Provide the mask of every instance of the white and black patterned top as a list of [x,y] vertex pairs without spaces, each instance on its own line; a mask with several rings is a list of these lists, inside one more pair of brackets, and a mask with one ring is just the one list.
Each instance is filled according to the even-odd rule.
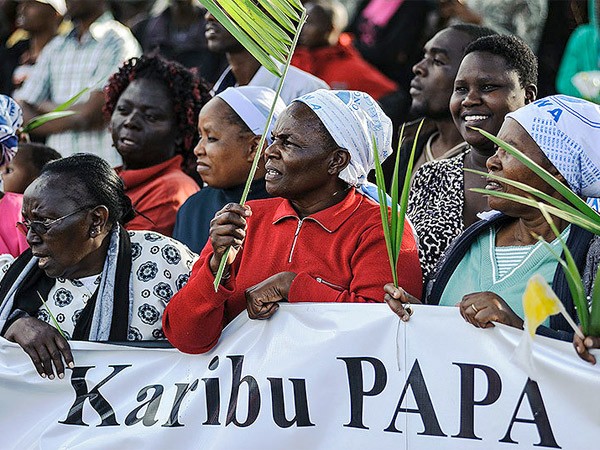
[[419,255],[424,277],[426,281],[433,273],[437,262],[453,240],[464,231],[463,215],[464,201],[464,159],[468,151],[451,158],[430,162],[421,166],[414,176],[408,203],[407,214],[411,221],[419,239]]
[[[129,327],[128,340],[153,340],[164,339],[162,328],[162,314],[171,297],[187,283],[191,269],[198,256],[180,242],[155,232],[143,231],[129,231],[132,254],[133,311]],[[72,334],[81,312],[101,281],[99,273],[90,283],[90,276],[85,279],[57,279],[46,300],[46,307],[42,306],[38,312],[39,319],[53,325],[48,309],[52,312],[62,330],[68,339]],[[0,267],[0,280],[1,280],[12,262]],[[123,295],[129,295],[126,291]]]

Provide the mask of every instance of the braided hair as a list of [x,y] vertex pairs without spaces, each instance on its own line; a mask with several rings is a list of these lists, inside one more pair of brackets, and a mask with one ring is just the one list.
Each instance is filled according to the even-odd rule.
[[108,84],[104,89],[105,103],[103,110],[108,120],[115,109],[119,98],[132,81],[140,79],[156,80],[165,85],[173,102],[174,118],[182,142],[175,151],[185,157],[192,152],[193,146],[197,139],[197,124],[199,111],[211,98],[208,87],[203,79],[199,78],[193,70],[188,69],[180,64],[172,61],[168,61],[156,56],[142,56],[129,59],[110,78]]

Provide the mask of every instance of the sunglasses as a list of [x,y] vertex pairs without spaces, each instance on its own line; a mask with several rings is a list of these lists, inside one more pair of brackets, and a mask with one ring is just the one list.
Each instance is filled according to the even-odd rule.
[[36,235],[40,236],[44,235],[55,225],[65,219],[76,214],[90,208],[86,206],[87,207],[80,208],[66,215],[53,220],[47,219],[43,221],[30,221],[25,219],[16,223],[16,228],[26,236],[31,228]]

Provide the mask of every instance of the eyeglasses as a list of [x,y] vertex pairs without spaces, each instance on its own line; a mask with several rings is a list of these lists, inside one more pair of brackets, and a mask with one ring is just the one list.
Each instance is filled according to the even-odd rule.
[[66,215],[53,220],[47,219],[44,221],[30,221],[25,219],[21,222],[17,222],[16,226],[26,237],[30,229],[39,236],[45,235],[54,225],[67,218],[89,208],[90,207],[86,207],[80,208]]

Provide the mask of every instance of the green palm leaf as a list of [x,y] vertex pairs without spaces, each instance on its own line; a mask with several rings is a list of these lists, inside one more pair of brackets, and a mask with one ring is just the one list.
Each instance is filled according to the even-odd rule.
[[568,187],[562,183],[555,177],[532,160],[514,147],[482,129],[474,128],[493,142],[498,146],[517,159],[550,185],[577,209],[583,214],[592,220],[600,223],[600,216],[590,207],[576,194]]
[[538,198],[558,208],[575,215],[579,215],[580,211],[574,207],[552,196],[537,189],[520,182],[502,177],[493,174],[472,169],[464,168],[465,171],[480,175],[512,186]]
[[51,112],[37,116],[31,119],[27,124],[22,127],[21,132],[24,133],[28,133],[37,128],[43,125],[48,122],[58,119],[76,114],[76,112],[72,111],[55,111],[57,110]]
[[[263,66],[280,79],[277,87],[275,100],[271,107],[244,189],[240,203],[245,204],[251,185],[256,173],[268,131],[274,112],[277,99],[281,92],[302,27],[306,20],[306,10],[298,0],[230,0],[203,0],[203,4],[207,9]],[[216,292],[222,279],[230,249],[229,247],[223,255],[213,285]],[[275,61],[284,64],[281,72]],[[293,34],[293,38],[289,38],[289,33]]]
[[590,308],[591,308],[590,314],[589,333],[592,336],[600,336],[600,266],[597,271],[593,288],[592,292],[592,296]]
[[281,72],[275,61],[284,64],[295,47],[289,34],[297,34],[305,21],[305,11],[302,5],[296,0],[227,0],[204,0],[203,5],[261,64],[276,76],[281,77]]
[[22,127],[20,131],[22,133],[28,133],[50,121],[69,116],[76,114],[77,112],[66,110],[71,106],[83,95],[91,89],[87,86],[65,102],[56,107],[54,110],[48,113],[37,116],[33,118]]
[[[574,224],[595,234],[600,234],[600,224],[581,216],[572,214],[568,212],[552,206],[547,206],[548,212],[555,216]],[[520,195],[478,188],[472,188],[471,191],[483,194],[497,197],[509,200],[536,208],[538,208],[538,202],[530,198],[519,196]]]
[[397,265],[399,258],[403,236],[413,166],[416,149],[416,143],[424,121],[421,121],[415,135],[403,184],[400,199],[400,203],[398,203],[399,184],[399,172],[400,148],[402,144],[404,135],[404,125],[401,129],[391,185],[391,197],[392,203],[389,210],[387,204],[387,198],[382,164],[380,160],[374,136],[372,140],[375,163],[375,173],[382,224],[391,271],[394,285],[398,288],[398,282]]
[[[385,187],[385,182],[382,165],[380,160],[374,135],[372,140],[375,163],[375,171],[380,211],[385,242],[394,285],[398,287],[396,264],[395,245],[392,239],[395,239],[395,233],[393,228],[394,218],[396,214],[394,206],[397,206],[397,189],[394,201],[394,192],[392,192],[392,204],[389,212],[387,204],[387,197]],[[400,142],[402,142],[403,127],[401,133]],[[398,165],[396,162],[394,173],[397,173],[396,169]],[[397,161],[400,159],[397,156]]]
[[[563,266],[567,281],[576,309],[581,326],[584,334],[588,335],[589,323],[589,315],[585,292],[581,276],[572,255],[561,236],[560,233],[546,207],[543,203],[538,203],[538,206],[543,215],[562,247],[565,260],[564,260],[552,250],[552,253],[559,263]],[[545,245],[550,245],[542,239]]]
[[[563,267],[583,332],[587,335],[600,336],[600,267],[597,272],[592,294],[591,311],[589,310],[581,275],[571,254],[563,240],[551,216],[555,216],[600,236],[600,215],[590,207],[574,192],[555,177],[517,149],[509,144],[481,129],[476,129],[482,134],[492,141],[500,148],[510,154],[531,170],[561,194],[565,201],[553,197],[539,190],[525,184],[487,173],[466,169],[465,170],[483,175],[487,177],[515,187],[525,192],[526,196],[491,190],[476,188],[470,190],[483,194],[509,200],[539,209],[561,243],[565,261],[553,251],[551,252]],[[531,197],[537,197],[538,201]]]

